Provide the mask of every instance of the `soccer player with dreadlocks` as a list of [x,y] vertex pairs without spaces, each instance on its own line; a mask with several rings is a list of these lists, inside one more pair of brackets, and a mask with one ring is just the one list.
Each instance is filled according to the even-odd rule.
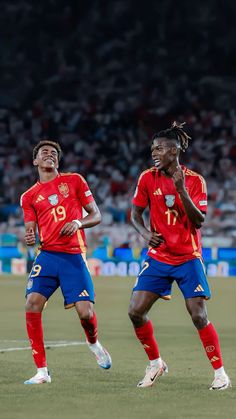
[[[138,387],[148,387],[153,385],[154,381],[168,371],[167,365],[162,359],[154,334],[152,322],[148,317],[148,313],[153,304],[160,298],[167,300],[171,298],[172,283],[176,281],[184,297],[187,309],[197,330],[208,358],[214,370],[215,375],[210,390],[224,390],[231,386],[230,380],[224,369],[218,335],[213,325],[208,319],[205,301],[211,297],[210,291],[203,267],[201,255],[201,242],[200,229],[203,223],[207,209],[207,195],[205,181],[200,175],[179,164],[179,155],[181,150],[185,153],[190,138],[184,130],[183,125],[174,122],[171,127],[154,135],[151,148],[152,157],[155,166],[145,171],[140,175],[133,200],[131,218],[133,225],[146,241],[149,247],[146,260],[134,286],[129,307],[129,316],[133,324],[136,335],[143,346],[150,361],[143,379],[138,383]],[[144,225],[143,212],[147,206],[150,211],[150,230]]]

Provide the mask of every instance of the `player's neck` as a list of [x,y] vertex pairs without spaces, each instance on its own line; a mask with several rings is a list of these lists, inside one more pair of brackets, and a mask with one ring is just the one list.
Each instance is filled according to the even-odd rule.
[[39,179],[40,183],[45,183],[54,180],[58,175],[58,171],[57,169],[51,170],[40,169],[39,172]]
[[173,162],[167,167],[161,170],[162,174],[166,177],[171,178],[175,172],[176,171],[176,167],[180,166],[179,165],[179,161],[175,161]]

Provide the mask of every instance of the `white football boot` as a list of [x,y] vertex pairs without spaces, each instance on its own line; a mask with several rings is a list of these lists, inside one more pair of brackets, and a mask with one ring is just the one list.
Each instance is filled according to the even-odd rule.
[[112,362],[111,357],[107,350],[101,345],[99,341],[98,341],[94,344],[90,344],[87,340],[87,344],[89,348],[94,355],[96,359],[99,366],[104,369],[108,369],[112,366]]
[[27,380],[23,383],[29,385],[34,384],[38,384],[51,383],[51,377],[46,367],[42,367],[44,368],[38,368],[36,375],[35,375],[28,380]]
[[168,373],[168,368],[166,364],[163,360],[159,360],[161,361],[156,365],[150,366],[152,365],[148,365],[146,369],[144,378],[138,383],[137,387],[143,387],[141,388],[147,387],[151,387],[154,383],[157,378]]
[[228,388],[232,387],[231,382],[229,378],[226,373],[224,373],[220,375],[215,377],[211,385],[210,390],[225,390]]

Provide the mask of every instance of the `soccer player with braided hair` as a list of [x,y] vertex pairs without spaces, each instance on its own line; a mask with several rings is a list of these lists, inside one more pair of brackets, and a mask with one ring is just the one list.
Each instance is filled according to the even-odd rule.
[[[214,370],[215,375],[210,390],[224,390],[231,386],[230,380],[224,369],[218,335],[213,325],[207,318],[206,301],[211,295],[202,262],[200,229],[204,221],[207,210],[207,196],[206,185],[203,177],[179,164],[180,151],[186,152],[190,138],[183,128],[183,124],[178,124],[174,122],[170,128],[155,134],[152,141],[151,152],[154,166],[146,170],[140,175],[133,200],[131,215],[131,220],[135,228],[147,242],[149,248],[146,259],[132,292],[129,310],[129,316],[133,324],[136,335],[143,346],[150,361],[143,379],[138,383],[138,387],[151,387],[156,379],[168,372],[166,363],[162,360],[157,342],[154,335],[153,324],[148,317],[148,313],[153,304],[160,298],[170,300],[172,284],[175,280],[182,293],[185,300],[186,307],[197,330],[207,356]],[[150,215],[150,230],[144,225],[143,214],[145,207],[149,207]]]

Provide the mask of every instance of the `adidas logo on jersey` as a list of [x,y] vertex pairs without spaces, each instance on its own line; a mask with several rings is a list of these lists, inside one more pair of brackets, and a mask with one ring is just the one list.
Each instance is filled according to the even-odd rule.
[[162,195],[162,192],[160,188],[156,188],[158,189],[152,194],[155,195]]
[[199,284],[194,291],[195,292],[200,292],[204,291],[204,290],[200,284]]
[[79,295],[79,297],[84,297],[87,296],[85,297],[89,296],[88,292],[85,290],[83,290]]
[[45,199],[42,195],[39,195],[36,200],[36,204],[37,203]]

